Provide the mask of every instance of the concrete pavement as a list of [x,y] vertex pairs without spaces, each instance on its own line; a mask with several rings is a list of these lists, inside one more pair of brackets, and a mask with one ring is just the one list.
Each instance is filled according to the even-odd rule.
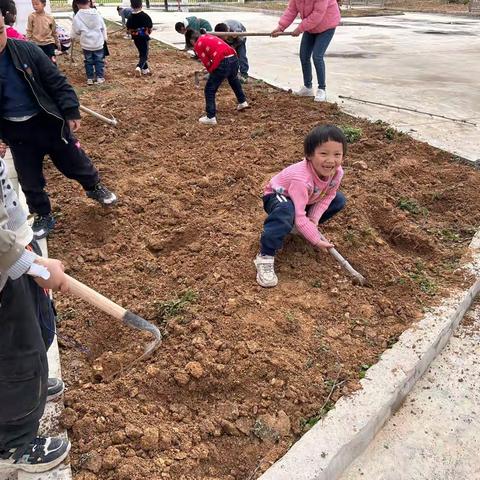
[[480,306],[469,312],[449,343],[424,376],[415,386],[402,407],[390,420],[359,459],[351,465],[341,480],[470,480],[480,479],[480,393],[478,389],[478,380],[480,376]]
[[[480,159],[480,90],[477,85],[480,74],[480,19],[466,19],[443,15],[409,13],[402,16],[347,18],[337,30],[326,56],[328,100],[338,102],[347,112],[374,120],[381,119],[421,140],[471,160]],[[282,88],[297,90],[303,82],[298,54],[300,39],[288,37],[274,39],[267,37],[248,38],[248,49],[252,75]],[[271,31],[277,24],[277,17],[256,12],[194,12],[193,14],[209,20],[212,25],[229,18],[239,19],[250,31]],[[153,37],[179,48],[183,48],[182,37],[174,31],[174,23],[186,17],[187,13],[149,10],[155,24]],[[469,121],[478,125],[471,125],[409,112],[363,104],[359,102],[339,99],[338,95],[347,96],[409,108]],[[114,7],[100,7],[101,13],[110,20],[118,21],[119,17]]]

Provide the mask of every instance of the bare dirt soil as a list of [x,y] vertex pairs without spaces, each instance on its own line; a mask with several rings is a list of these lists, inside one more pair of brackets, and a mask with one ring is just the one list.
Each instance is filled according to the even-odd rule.
[[[218,127],[212,128],[197,124],[203,109],[203,93],[193,85],[193,72],[200,66],[185,55],[151,42],[152,77],[135,79],[136,50],[128,40],[112,35],[106,85],[86,87],[81,60],[74,67],[64,58],[59,64],[78,89],[83,105],[120,120],[116,129],[85,115],[79,139],[121,201],[116,208],[104,209],[86,198],[80,187],[49,167],[46,172],[59,223],[50,240],[50,256],[65,260],[70,274],[162,328],[165,337],[162,346],[148,361],[126,368],[150,339],[72,297],[58,295],[59,328],[63,370],[68,388],[63,422],[73,442],[72,463],[76,480],[162,480],[254,480],[341,397],[357,389],[364,371],[414,322],[445,293],[469,282],[458,267],[470,238],[480,222],[480,174],[472,168],[452,161],[451,156],[390,129],[383,123],[372,124],[341,113],[336,105],[297,98],[254,80],[245,87],[252,109],[237,113],[235,100],[227,85],[218,93]],[[253,262],[264,216],[261,203],[262,186],[275,172],[302,158],[302,139],[313,126],[325,122],[362,129],[361,138],[350,145],[342,188],[348,199],[348,207],[321,230],[371,283],[369,288],[354,286],[327,254],[318,254],[298,236],[289,239],[277,260],[278,288],[265,290],[256,285]]]

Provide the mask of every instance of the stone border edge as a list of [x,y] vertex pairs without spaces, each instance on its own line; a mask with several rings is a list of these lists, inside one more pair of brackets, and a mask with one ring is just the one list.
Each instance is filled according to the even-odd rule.
[[324,419],[319,422],[290,448],[288,452],[264,473],[258,480],[338,480],[349,465],[360,456],[390,417],[398,410],[418,379],[422,376],[447,343],[480,291],[480,229],[474,237],[469,247],[473,260],[464,267],[477,278],[474,284],[466,291],[458,292],[444,300],[441,305],[426,314],[422,320],[403,333],[396,344],[382,354],[378,362],[368,370],[365,378],[361,381],[362,389],[347,397],[342,397]]

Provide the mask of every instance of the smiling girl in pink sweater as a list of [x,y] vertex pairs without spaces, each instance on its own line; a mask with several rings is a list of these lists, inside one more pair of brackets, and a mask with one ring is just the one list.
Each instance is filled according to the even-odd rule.
[[346,200],[343,194],[338,191],[343,175],[342,163],[347,147],[347,142],[344,134],[339,128],[332,125],[316,126],[306,137],[304,143],[305,159],[286,168],[272,178],[264,188],[263,204],[268,216],[264,223],[264,227],[260,242],[260,251],[254,261],[257,271],[257,283],[263,287],[274,287],[279,282],[274,270],[274,256],[282,246],[284,238],[296,227],[297,232],[317,249],[323,249],[333,247],[331,243],[324,239],[318,230],[318,224],[323,223],[344,208]]
[[[273,38],[292,24],[299,13],[302,21],[293,32],[294,37],[303,33],[300,48],[300,58],[302,67],[304,86],[294,94],[301,96],[314,97],[314,101],[326,101],[325,68],[324,55],[335,33],[335,28],[339,25],[341,18],[337,0],[289,0],[288,6],[280,19],[277,27],[272,33]],[[313,89],[311,61],[312,55],[318,81],[318,88],[316,96]]]

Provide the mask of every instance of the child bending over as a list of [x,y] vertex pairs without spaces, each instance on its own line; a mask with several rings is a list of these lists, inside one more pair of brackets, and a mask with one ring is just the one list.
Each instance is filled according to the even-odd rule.
[[216,114],[216,106],[215,99],[217,90],[226,78],[234,93],[238,101],[237,110],[242,110],[249,107],[238,76],[239,61],[235,50],[225,42],[219,38],[209,34],[200,35],[200,33],[193,30],[188,30],[186,34],[186,39],[189,46],[193,47],[196,54],[210,74],[205,86],[206,116],[202,116],[198,121],[203,124],[217,125]]
[[257,283],[263,287],[274,287],[279,282],[274,270],[274,259],[277,251],[281,249],[285,237],[294,229],[317,249],[327,249],[334,246],[322,237],[317,228],[319,223],[323,223],[344,208],[346,200],[343,194],[338,191],[343,175],[342,162],[347,150],[347,141],[341,129],[331,125],[317,126],[307,135],[304,141],[305,159],[286,168],[272,178],[265,187],[263,199],[264,208],[268,215],[260,241],[260,251],[254,261],[257,271]]
[[152,19],[149,15],[142,11],[142,0],[131,0],[131,6],[133,10],[127,21],[126,25],[128,33],[130,34],[139,53],[139,61],[135,70],[140,75],[150,75],[150,70],[148,64],[148,54],[150,37],[153,27]]
[[55,51],[56,46],[60,51],[60,46],[57,38],[55,21],[52,15],[50,15],[45,12],[46,0],[32,0],[32,6],[34,10],[28,17],[27,28],[27,39],[37,44],[54,63],[56,62]]
[[[203,34],[204,33],[212,31],[212,27],[210,23],[206,20],[195,16],[186,17],[183,21],[175,23],[175,30],[182,35],[186,36],[187,30],[193,30]],[[188,42],[186,41],[184,50],[188,50],[189,48]]]
[[87,78],[87,85],[93,85],[96,79],[96,84],[101,84],[105,82],[104,74],[105,60],[104,44],[107,39],[107,33],[104,21],[98,11],[94,8],[90,8],[90,0],[75,0],[79,10],[73,19],[71,34],[72,38],[79,38],[84,56],[85,69]]

